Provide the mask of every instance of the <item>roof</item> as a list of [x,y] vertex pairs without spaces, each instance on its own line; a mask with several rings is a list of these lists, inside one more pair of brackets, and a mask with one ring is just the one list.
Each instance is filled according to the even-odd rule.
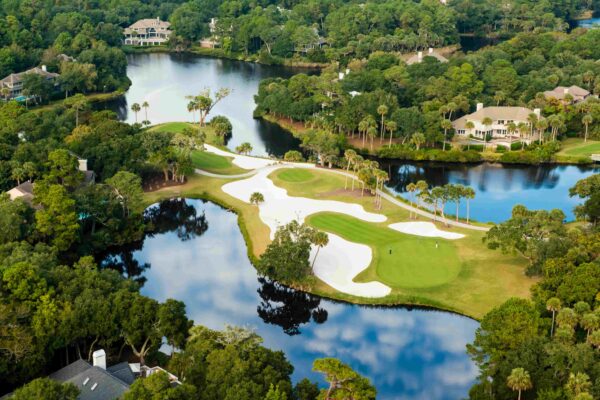
[[158,18],[154,19],[143,19],[139,20],[130,26],[129,25],[129,29],[139,29],[158,28],[162,28],[167,29],[169,28],[171,24],[167,21],[163,21]]
[[35,73],[44,76],[48,78],[54,78],[60,76],[58,73],[48,72],[43,69],[38,67],[33,68],[23,72],[11,74],[6,77],[0,81],[0,86],[12,86],[16,83],[20,82],[26,74]]
[[121,380],[123,382],[129,385],[133,384],[135,380],[135,376],[131,368],[127,362],[122,362],[109,367],[108,366],[107,370],[110,374]]
[[[418,52],[411,56],[406,62],[409,65],[422,62],[422,60],[426,57],[432,57],[443,63],[448,62],[447,58],[443,56],[434,49],[430,49],[429,51],[425,52]],[[419,53],[421,53],[422,57],[423,58],[419,59]]]
[[11,189],[7,192],[9,195],[11,200],[15,200],[15,199],[19,198],[25,201],[31,205],[33,198],[33,185],[30,181],[26,181],[15,187]]
[[120,375],[127,378],[123,368],[122,363],[115,365],[117,371],[113,373],[108,370],[93,366],[86,361],[80,359],[72,363],[50,375],[49,378],[63,383],[68,382],[73,384],[81,391],[77,400],[112,400],[120,398],[125,392],[129,390],[129,384],[119,378]]
[[493,107],[485,107],[471,114],[466,115],[454,121],[453,125],[455,129],[464,129],[467,121],[477,121],[481,122],[484,118],[489,118],[493,121],[502,120],[523,121],[527,121],[530,114],[535,112],[525,107],[505,107],[495,106]]
[[556,99],[560,100],[564,99],[565,95],[569,94],[574,97],[584,98],[590,95],[590,92],[576,85],[571,85],[573,86],[567,87],[559,86],[554,89],[550,91],[545,91],[544,94],[547,97],[552,97]]

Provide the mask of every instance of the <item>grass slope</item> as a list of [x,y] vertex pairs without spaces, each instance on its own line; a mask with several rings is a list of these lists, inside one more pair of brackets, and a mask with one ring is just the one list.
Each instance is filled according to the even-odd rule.
[[318,229],[336,234],[349,241],[369,245],[373,250],[373,258],[372,265],[381,281],[390,286],[400,288],[422,288],[439,286],[456,278],[461,268],[456,249],[452,241],[432,238],[425,238],[401,233],[386,227],[381,227],[346,215],[330,213],[322,213],[311,216],[307,222]]
[[191,155],[192,163],[194,167],[210,172],[218,174],[229,175],[241,174],[249,171],[232,164],[232,158],[227,157],[204,151],[193,151]]
[[294,183],[302,182],[306,182],[311,180],[316,176],[310,171],[305,169],[295,168],[289,168],[291,169],[286,169],[281,172],[278,176],[281,180],[288,182],[296,182]]
[[597,154],[600,153],[600,141],[595,141],[589,140],[586,142],[579,138],[571,138],[563,141],[561,144],[562,149],[558,154],[573,156],[585,157],[589,157],[593,154]]
[[206,143],[221,147],[223,146],[223,139],[215,133],[213,128],[208,124],[200,128],[198,124],[194,124],[187,122],[169,122],[165,123],[159,124],[150,127],[148,131],[180,133],[183,132],[186,128],[191,129],[200,130],[200,132],[204,133]]

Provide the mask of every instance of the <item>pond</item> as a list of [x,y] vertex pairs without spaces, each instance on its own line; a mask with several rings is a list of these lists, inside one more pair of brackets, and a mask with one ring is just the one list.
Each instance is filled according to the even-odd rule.
[[596,17],[594,18],[593,18],[582,20],[575,21],[575,23],[577,27],[586,28],[600,28],[600,17]]
[[[577,166],[555,165],[525,166],[482,163],[478,164],[464,164],[400,162],[382,163],[382,168],[388,171],[390,176],[389,189],[407,199],[406,185],[421,179],[436,187],[449,183],[460,184],[472,187],[476,193],[475,199],[470,204],[470,217],[481,222],[501,222],[509,218],[514,205],[521,204],[533,209],[547,209],[560,208],[566,215],[568,220],[574,220],[573,207],[579,203],[581,199],[569,197],[569,190],[577,181],[600,171],[600,168]],[[462,217],[466,217],[466,204],[464,201],[458,213]],[[455,203],[446,205],[447,213],[455,214]]]
[[453,400],[465,397],[477,374],[477,369],[465,352],[465,345],[473,340],[477,322],[461,316],[444,312],[401,308],[381,308],[360,306],[326,300],[289,289],[259,277],[248,259],[245,243],[238,227],[236,215],[212,203],[199,200],[172,199],[150,207],[146,213],[158,230],[135,249],[125,249],[104,263],[121,269],[124,273],[145,281],[141,292],[160,301],[171,298],[184,301],[189,315],[195,322],[216,329],[223,329],[226,324],[253,327],[264,339],[264,344],[270,348],[283,350],[295,368],[293,380],[308,377],[323,383],[311,370],[313,359],[329,356],[339,358],[372,380],[378,390],[378,399]]
[[[148,117],[152,124],[175,121],[192,121],[192,115],[187,111],[188,95],[196,95],[206,88],[210,88],[213,92],[223,87],[232,89],[232,93],[215,106],[208,119],[216,115],[226,115],[233,125],[233,134],[227,145],[231,150],[243,142],[249,142],[253,147],[253,154],[262,156],[270,154],[281,156],[290,149],[298,149],[300,143],[289,132],[276,125],[263,120],[257,120],[252,117],[255,107],[254,96],[258,91],[259,81],[269,77],[288,77],[299,72],[295,69],[222,59],[207,58],[189,54],[173,54],[157,53],[155,54],[131,54],[127,56],[128,63],[127,74],[133,83],[125,96],[115,101],[108,103],[107,107],[117,112],[121,120],[131,123],[135,122],[135,115],[130,109],[133,103],[141,104],[145,101],[149,102]],[[141,121],[144,114],[144,110],[137,116]]]

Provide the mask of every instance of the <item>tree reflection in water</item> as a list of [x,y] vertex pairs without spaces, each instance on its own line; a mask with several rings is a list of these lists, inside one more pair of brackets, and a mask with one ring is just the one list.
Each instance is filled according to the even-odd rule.
[[168,199],[148,208],[143,215],[146,226],[146,234],[144,239],[113,249],[100,257],[102,260],[101,265],[106,268],[111,268],[117,270],[124,276],[134,280],[143,286],[147,278],[141,275],[151,267],[150,263],[140,263],[134,256],[135,252],[142,250],[145,238],[170,232],[176,232],[177,237],[182,241],[191,240],[205,233],[209,227],[204,212],[198,213],[195,207],[187,203],[185,199]]
[[300,334],[299,326],[303,324],[309,323],[311,319],[318,324],[324,323],[327,319],[328,315],[325,309],[319,307],[321,299],[315,296],[289,288],[279,283],[263,277],[259,277],[258,280],[260,285],[257,291],[262,300],[257,309],[258,314],[265,323],[281,326],[286,334],[291,335],[296,335]]

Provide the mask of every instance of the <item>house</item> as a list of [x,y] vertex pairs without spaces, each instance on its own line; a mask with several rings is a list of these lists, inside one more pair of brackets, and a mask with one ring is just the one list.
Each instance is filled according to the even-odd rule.
[[319,35],[318,29],[315,27],[313,27],[312,30],[314,34],[314,40],[294,47],[294,52],[305,54],[312,50],[321,48],[326,47],[327,43],[326,39]]
[[74,58],[63,53],[56,55],[56,59],[60,62],[75,62],[78,61]]
[[[528,120],[530,115],[533,114],[542,119],[540,109],[531,110],[524,107],[484,107],[482,103],[478,103],[476,112],[459,118],[452,123],[454,129],[457,135],[466,136],[472,135],[478,138],[485,138],[489,133],[494,138],[505,138],[509,136],[508,129],[508,125],[512,123],[516,125],[523,123],[529,124]],[[487,117],[492,121],[492,125],[484,125],[483,122]],[[469,129],[465,126],[469,121],[474,124],[474,128]]]
[[155,19],[142,19],[136,22],[127,28],[124,29],[124,42],[126,45],[141,46],[146,46],[161,45],[167,43],[172,32],[170,29],[170,23],[166,21],[161,21],[158,17]]
[[58,73],[48,72],[46,66],[42,65],[41,67],[36,67],[20,73],[11,74],[0,81],[0,96],[7,100],[15,99],[18,100],[25,97],[22,94],[24,77],[28,74],[38,74],[57,85],[56,79],[60,76]]
[[546,91],[542,94],[548,99],[565,100],[566,96],[571,95],[573,103],[578,103],[583,101],[588,98],[591,94],[589,91],[577,86],[573,85],[574,86],[567,87],[559,86],[554,89],[550,91]]
[[424,57],[434,57],[439,61],[443,63],[447,63],[448,59],[442,55],[439,51],[433,48],[429,48],[426,54],[423,53],[423,51],[419,51],[410,57],[406,62],[409,66],[410,65],[423,62]]
[[[50,379],[63,383],[70,383],[76,386],[80,392],[77,400],[113,400],[121,398],[130,388],[136,379],[145,378],[155,373],[162,372],[166,373],[172,386],[181,384],[176,376],[159,367],[151,367],[141,366],[137,363],[130,364],[123,362],[107,367],[105,350],[97,350],[92,355],[93,363],[80,359],[49,375]],[[5,400],[10,399],[11,393],[0,399]]]

